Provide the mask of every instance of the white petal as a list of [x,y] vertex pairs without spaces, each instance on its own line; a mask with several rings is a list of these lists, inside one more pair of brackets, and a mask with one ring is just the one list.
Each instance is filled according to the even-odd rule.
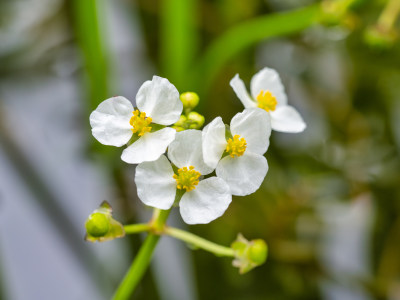
[[177,133],[174,141],[169,145],[168,152],[168,156],[171,161],[179,168],[185,167],[194,166],[196,171],[200,172],[202,175],[206,175],[210,173],[215,169],[206,165],[203,158],[202,147],[202,132],[199,130],[185,130]]
[[135,181],[139,198],[144,204],[161,209],[169,209],[174,202],[176,193],[176,181],[173,177],[174,173],[171,164],[163,154],[158,160],[149,162],[143,162],[137,166],[135,176]]
[[92,134],[99,142],[105,145],[110,145],[120,147],[128,142],[132,135],[132,127],[129,122],[131,117],[133,116],[133,107],[130,101],[122,96],[110,98],[102,102],[90,115],[90,124],[92,128]]
[[216,117],[212,122],[205,126],[202,132],[202,146],[204,162],[209,166],[215,169],[226,147],[227,143],[225,136],[225,125],[223,122],[221,117]]
[[283,107],[278,107],[275,111],[271,112],[271,123],[272,129],[276,131],[285,132],[296,133],[304,131],[306,125],[301,116],[295,108],[291,106],[281,106]]
[[187,192],[183,195],[179,204],[180,208],[180,212],[183,219],[187,224],[205,224],[210,222],[223,215],[231,202],[232,198],[228,185],[221,178],[211,177],[204,180],[200,181],[196,188],[189,192]]
[[241,101],[245,108],[254,107],[258,106],[254,103],[256,102],[252,100],[247,91],[244,83],[240,78],[238,74],[237,74],[230,80],[230,85],[233,89],[237,96]]
[[271,132],[271,123],[269,114],[265,110],[258,108],[253,108],[249,109],[246,109],[242,112],[237,114],[232,118],[230,126],[231,131],[232,135],[238,134],[246,140],[247,144],[246,151],[250,151],[262,155],[266,152],[269,146],[269,140]]
[[268,169],[268,164],[266,158],[260,155],[248,152],[247,152],[242,156],[233,158],[229,156],[224,157],[217,166],[216,172],[217,176],[225,180],[229,186],[233,195],[244,196],[255,192],[259,188],[267,173]]
[[176,132],[174,129],[168,127],[157,131],[150,133],[145,134],[132,144],[124,150],[121,156],[121,159],[126,162],[132,164],[137,164],[146,161],[153,161],[158,159],[160,155],[164,153],[169,144],[174,140]]
[[266,91],[270,91],[274,97],[276,97],[277,102],[278,102],[277,106],[286,105],[287,103],[287,97],[285,92],[284,87],[276,70],[269,68],[264,68],[253,76],[251,80],[251,94],[254,99],[256,99],[261,90]]
[[146,113],[146,115],[151,117],[154,123],[165,125],[169,125],[177,122],[181,114],[183,107],[179,97],[179,93],[175,86],[170,83],[167,79],[153,75],[152,81],[147,81],[142,84],[136,96],[136,104],[139,110]]

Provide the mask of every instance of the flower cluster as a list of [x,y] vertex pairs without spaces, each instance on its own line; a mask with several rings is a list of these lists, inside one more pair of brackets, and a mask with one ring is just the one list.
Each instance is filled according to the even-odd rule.
[[165,210],[170,209],[174,204],[179,205],[181,216],[187,224],[201,224],[208,223],[221,216],[225,212],[232,200],[232,195],[243,196],[253,193],[260,187],[268,171],[268,163],[264,155],[268,148],[271,130],[287,132],[302,132],[306,126],[300,115],[293,107],[288,105],[283,86],[276,71],[265,67],[251,79],[251,97],[247,92],[243,82],[237,74],[230,83],[234,91],[243,104],[245,109],[233,117],[228,127],[219,116],[199,131],[204,122],[204,117],[192,110],[200,101],[195,93],[185,93],[180,95],[176,88],[167,79],[155,76],[141,86],[136,96],[136,109],[129,100],[121,96],[113,97],[102,102],[90,116],[90,121],[93,136],[102,144],[120,147],[127,144],[120,159],[131,164],[137,164],[135,179],[139,198],[146,205]]

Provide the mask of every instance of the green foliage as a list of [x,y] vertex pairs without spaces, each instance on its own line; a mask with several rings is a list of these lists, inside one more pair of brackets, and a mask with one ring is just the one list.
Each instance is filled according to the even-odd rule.
[[307,7],[292,11],[265,15],[240,23],[226,31],[208,46],[204,53],[200,58],[194,69],[194,81],[201,82],[201,86],[207,89],[224,66],[243,50],[255,45],[261,41],[273,38],[297,33],[316,23],[319,19],[320,8],[319,5],[312,5]]

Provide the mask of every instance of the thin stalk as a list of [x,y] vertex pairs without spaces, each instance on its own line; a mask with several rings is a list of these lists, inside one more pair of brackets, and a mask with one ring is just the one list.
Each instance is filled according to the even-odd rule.
[[386,5],[377,22],[378,26],[382,29],[389,32],[394,25],[397,19],[400,12],[400,1],[398,0],[389,0]]
[[130,225],[125,225],[124,228],[126,234],[134,234],[143,232],[148,231],[150,231],[151,227],[149,224],[134,224]]
[[149,233],[144,242],[127,273],[124,278],[117,290],[113,298],[115,300],[125,300],[129,299],[131,295],[142,278],[150,263],[152,255],[160,237],[157,231],[162,230],[168,217],[170,210],[161,210],[155,209],[154,212],[153,219],[151,223],[152,227],[155,231],[155,233]]
[[164,231],[163,233],[170,236],[183,241],[186,243],[210,252],[215,254],[217,256],[221,256],[234,257],[234,250],[231,248],[225,247],[209,241],[193,234],[176,228],[170,227],[165,227]]
[[232,249],[228,247],[222,246],[212,242],[193,234],[177,228],[165,226],[165,221],[158,217],[159,211],[155,211],[155,216],[150,224],[139,224],[125,225],[124,228],[126,234],[133,234],[142,232],[147,231],[154,233],[152,234],[160,235],[164,234],[186,242],[186,243],[209,252],[213,253],[218,256],[223,256],[234,257],[234,253]]

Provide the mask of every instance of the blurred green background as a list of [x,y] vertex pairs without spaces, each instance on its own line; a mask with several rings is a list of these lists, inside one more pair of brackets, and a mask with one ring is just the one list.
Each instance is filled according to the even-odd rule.
[[301,134],[272,133],[271,145],[266,155],[270,168],[262,187],[255,193],[246,197],[236,197],[223,217],[207,225],[186,226],[175,211],[169,222],[215,242],[229,246],[239,232],[250,239],[262,238],[268,242],[270,253],[266,264],[242,276],[231,265],[231,261],[202,251],[193,251],[178,241],[165,237],[159,245],[151,268],[135,293],[133,299],[249,299],[333,299],[337,300],[400,299],[400,48],[397,39],[399,0],[343,0],[322,2],[309,0],[114,0],[1,0],[0,8],[0,299],[109,299],[142,243],[139,235],[100,244],[83,242],[85,218],[105,199],[113,205],[115,218],[126,224],[147,221],[151,213],[137,198],[133,179],[135,166],[123,164],[119,158],[121,149],[101,145],[90,135],[89,114],[101,101],[114,95],[122,95],[133,101],[140,85],[154,74],[168,78],[181,92],[194,91],[202,97],[198,112],[205,115],[207,123],[219,114],[227,124],[231,117],[243,109],[228,82],[237,72],[248,85],[253,74],[265,66],[275,68],[281,75],[291,104],[299,110],[309,127]]

